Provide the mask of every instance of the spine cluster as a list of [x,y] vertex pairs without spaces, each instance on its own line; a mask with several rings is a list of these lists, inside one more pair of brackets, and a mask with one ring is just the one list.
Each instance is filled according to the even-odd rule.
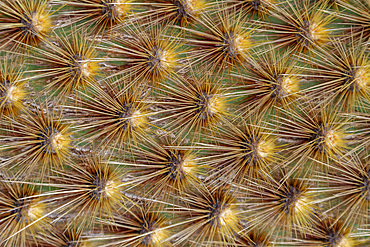
[[242,247],[303,246],[322,247],[370,247],[370,0],[32,0],[0,0],[0,174],[0,247]]

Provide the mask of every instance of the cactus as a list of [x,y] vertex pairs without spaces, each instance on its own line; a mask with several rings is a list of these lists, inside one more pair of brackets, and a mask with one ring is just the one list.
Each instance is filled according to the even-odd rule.
[[168,247],[172,246],[197,247],[286,246],[361,247],[370,246],[370,119],[369,0],[75,0],[1,0],[0,5],[0,180],[0,247]]

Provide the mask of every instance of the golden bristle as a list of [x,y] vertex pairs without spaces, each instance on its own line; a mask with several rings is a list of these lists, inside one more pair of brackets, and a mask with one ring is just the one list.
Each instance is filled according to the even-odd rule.
[[[48,8],[48,0],[32,0],[28,1],[16,0],[5,0],[0,3],[0,28],[1,32],[0,37],[0,47],[2,48],[12,42],[19,42],[34,46],[48,37],[52,27],[51,14]],[[14,46],[19,46],[19,43],[15,43]]]
[[355,152],[363,153],[367,159],[369,153],[370,135],[370,116],[368,113],[370,110],[370,102],[364,102],[364,104],[362,104],[360,108],[363,111],[358,111],[348,114],[345,115],[350,118],[353,119],[353,123],[357,128],[355,131],[354,135],[357,136],[357,141],[355,147],[352,151]]
[[267,236],[267,234],[263,232],[259,232],[255,230],[253,230],[248,233],[249,234],[239,236],[237,239],[237,242],[240,243],[240,246],[247,247],[272,247],[273,245],[271,242],[271,237],[269,236]]
[[293,108],[296,102],[304,97],[302,86],[303,77],[299,75],[301,72],[296,63],[290,59],[289,52],[280,53],[276,52],[272,47],[264,54],[258,55],[256,59],[250,59],[246,68],[230,75],[237,80],[237,90],[233,95],[241,101],[237,110],[238,114],[244,118],[248,118],[252,116],[263,116],[270,113],[278,107],[286,109]]
[[356,105],[361,105],[365,101],[369,102],[370,88],[370,65],[368,51],[366,53],[367,45],[359,46],[352,42],[348,45],[342,43],[337,40],[332,42],[335,49],[330,51],[319,48],[315,55],[317,56],[304,56],[303,60],[314,68],[306,68],[306,74],[314,84],[307,88],[308,96],[319,100],[318,104],[335,104],[347,111],[353,111]]
[[261,179],[246,179],[246,186],[240,187],[240,198],[245,198],[244,204],[248,209],[245,213],[250,222],[248,226],[243,231],[247,232],[255,227],[259,227],[265,231],[268,229],[268,236],[274,236],[274,232],[282,231],[282,236],[294,234],[293,228],[297,226],[309,229],[314,223],[316,219],[315,212],[315,206],[313,205],[314,197],[313,189],[311,189],[309,183],[298,176],[285,178],[287,173],[283,172],[275,178],[271,176]]
[[25,247],[29,246],[27,242],[31,242],[35,235],[44,231],[48,220],[46,216],[47,212],[47,205],[38,198],[38,193],[34,186],[15,182],[3,181],[10,178],[2,177],[2,181],[0,183],[0,226],[2,230],[0,234],[0,245],[6,247],[15,247],[13,246]]
[[72,33],[68,36],[64,31],[57,35],[57,43],[48,42],[45,48],[32,48],[33,53],[30,56],[37,67],[29,72],[36,73],[35,78],[40,79],[49,78],[48,82],[44,88],[44,91],[48,92],[52,95],[56,94],[62,97],[81,89],[83,90],[90,84],[94,84],[96,81],[96,77],[99,73],[100,66],[97,62],[102,61],[98,58],[95,46],[95,42],[90,41],[87,33],[82,31],[77,31],[72,28]]
[[38,178],[43,178],[44,174],[51,166],[56,167],[60,166],[70,158],[72,141],[71,134],[72,132],[70,126],[63,123],[62,120],[63,117],[62,112],[55,107],[47,107],[43,104],[39,104],[35,103],[35,107],[20,118],[12,119],[7,117],[3,118],[0,129],[6,132],[0,138],[2,142],[7,142],[7,145],[3,145],[0,150],[6,152],[6,157],[2,165],[10,169],[14,168],[19,176],[30,176],[32,171],[37,171],[42,174]]
[[125,205],[128,200],[121,191],[124,184],[122,180],[123,175],[120,169],[111,167],[109,162],[96,153],[92,153],[85,155],[80,155],[79,160],[75,163],[69,163],[69,169],[64,171],[52,170],[56,174],[50,177],[58,189],[52,192],[53,200],[58,201],[59,205],[53,210],[58,212],[62,215],[73,213],[75,216],[67,226],[67,229],[72,229],[77,226],[81,227],[84,226],[94,228],[98,222],[97,218],[112,220],[113,214],[121,210],[126,210]]
[[256,15],[259,19],[264,19],[268,17],[268,10],[269,10],[274,7],[274,5],[279,1],[275,0],[225,0],[226,5],[224,8],[228,9],[230,11],[238,11],[242,10],[245,14],[249,14],[253,19]]
[[201,163],[216,169],[211,169],[211,173],[207,177],[210,183],[217,183],[221,181],[241,181],[245,176],[252,177],[256,177],[263,176],[280,163],[281,156],[278,154],[282,147],[276,141],[276,137],[268,130],[260,127],[261,121],[256,123],[242,124],[238,127],[231,124],[225,128],[219,128],[219,131],[213,136],[204,137],[204,144],[196,148],[208,150],[208,154]]
[[23,78],[23,72],[17,66],[21,63],[20,59],[15,58],[12,62],[9,61],[11,57],[5,57],[5,61],[0,64],[0,116],[4,115],[13,117],[18,115],[19,112],[25,110],[24,102],[27,98],[28,94],[25,88],[25,84],[27,83],[27,80]]
[[330,218],[324,218],[319,220],[318,220],[314,227],[310,228],[303,228],[302,231],[308,231],[311,233],[303,235],[305,236],[298,240],[303,246],[328,247],[326,246],[335,247],[350,247],[361,246],[360,243],[356,240],[356,236],[353,232],[354,229],[349,227],[344,226],[342,223]]
[[197,163],[197,158],[195,150],[183,150],[179,148],[176,148],[176,143],[168,137],[157,140],[153,140],[146,137],[146,141],[141,143],[140,146],[130,148],[132,162],[128,163],[123,163],[123,165],[130,166],[130,173],[134,177],[130,183],[133,184],[133,188],[137,190],[145,191],[145,197],[161,198],[159,197],[167,198],[172,194],[182,194],[190,188],[195,188],[199,182],[198,177],[204,173],[203,171],[206,167],[202,166]]
[[326,2],[322,3],[310,4],[310,0],[305,0],[301,2],[294,1],[285,1],[287,8],[274,6],[276,7],[268,12],[283,23],[264,23],[265,32],[272,33],[268,35],[274,39],[268,43],[273,44],[274,49],[283,48],[288,49],[292,52],[300,53],[310,51],[310,49],[315,49],[316,46],[320,47],[324,47],[328,45],[332,32],[329,24],[333,21],[334,15],[326,14],[324,10],[327,6]]
[[[91,90],[87,93],[81,93],[81,99],[71,99],[76,105],[68,108],[75,111],[72,121],[78,121],[79,124],[75,126],[78,131],[85,131],[82,143],[85,144],[91,141],[99,144],[101,149],[110,146],[120,149],[124,148],[125,142],[132,143],[137,142],[140,134],[144,134],[148,124],[148,117],[149,113],[148,104],[145,102],[147,95],[143,87],[139,87],[135,85],[128,87],[130,80],[125,80],[119,84],[113,86],[115,79],[107,79],[100,82],[100,85],[93,86]],[[122,79],[120,76],[118,79]]]
[[63,11],[63,15],[70,17],[64,21],[70,25],[75,25],[79,28],[86,29],[94,33],[99,34],[103,33],[125,23],[125,22],[130,16],[133,12],[134,9],[133,0],[83,0],[85,1],[73,0],[68,1],[62,0],[55,0],[54,2],[61,5],[65,5],[67,8],[67,10]]
[[239,212],[236,206],[236,200],[229,188],[211,188],[199,187],[196,191],[187,193],[182,196],[186,196],[185,205],[175,211],[177,217],[184,217],[185,219],[183,223],[185,227],[184,229],[172,235],[169,239],[174,239],[174,244],[178,245],[191,239],[190,246],[205,246],[210,247],[216,242],[221,246],[225,246],[229,243],[235,243],[233,238],[235,234],[240,228],[240,219],[238,215]]
[[202,21],[199,21],[199,30],[187,28],[181,28],[189,33],[189,37],[184,38],[184,42],[191,47],[188,53],[188,57],[191,61],[190,66],[194,67],[201,66],[205,69],[213,72],[220,73],[227,68],[231,66],[231,68],[242,66],[250,56],[252,48],[254,44],[251,37],[252,35],[252,28],[244,28],[243,26],[247,21],[243,15],[236,16],[232,15],[225,10],[215,12],[215,16],[208,14],[204,14],[202,17]]
[[107,222],[108,226],[112,229],[111,233],[103,237],[103,243],[99,246],[105,247],[118,246],[122,247],[126,246],[149,247],[167,247],[172,246],[166,239],[172,234],[172,230],[171,230],[166,216],[158,211],[156,204],[144,203],[145,204],[133,208],[130,213],[122,214],[117,214],[114,218],[114,223]]
[[66,229],[64,224],[58,224],[57,225],[53,225],[53,227],[49,227],[50,229],[41,233],[36,236],[36,240],[34,245],[29,245],[32,247],[64,247],[68,246],[77,247],[93,247],[88,240],[84,237],[82,232],[77,229]]
[[172,38],[165,38],[164,36],[169,30],[169,26],[162,29],[152,27],[134,26],[126,29],[125,34],[114,38],[112,41],[106,41],[100,49],[113,56],[107,60],[115,64],[118,70],[120,70],[113,75],[129,75],[129,76],[133,83],[143,83],[156,84],[169,77],[173,77],[177,74],[177,70],[180,64],[180,55],[182,47],[176,39]]
[[370,195],[370,165],[368,161],[359,158],[358,156],[353,155],[346,161],[336,161],[331,164],[325,164],[330,170],[330,172],[317,174],[317,181],[323,184],[320,194],[325,199],[320,199],[319,202],[325,202],[328,204],[326,208],[325,214],[336,213],[337,217],[337,220],[341,220],[342,224],[349,226],[354,226],[355,224],[359,227],[366,227],[369,223],[365,215],[369,215]]
[[229,98],[226,94],[227,89],[223,87],[223,82],[222,78],[216,79],[206,75],[201,77],[195,75],[195,71],[192,74],[179,78],[168,85],[163,85],[158,89],[157,104],[163,109],[156,112],[161,116],[152,123],[164,124],[163,128],[172,133],[179,139],[184,138],[192,134],[199,133],[203,131],[213,132],[215,127],[226,121],[229,114],[227,110]]
[[286,159],[288,163],[295,163],[292,172],[304,164],[309,165],[311,160],[315,160],[321,162],[330,163],[330,159],[339,156],[343,157],[350,148],[349,141],[350,136],[349,131],[348,119],[341,116],[339,110],[331,106],[316,108],[310,104],[306,108],[302,106],[296,110],[282,111],[284,116],[276,116],[276,126],[279,126],[278,134],[283,142],[287,143],[286,151],[288,151],[290,157]]
[[339,0],[337,4],[346,11],[343,11],[338,14],[338,17],[344,20],[346,25],[342,28],[342,32],[344,29],[344,33],[342,34],[342,38],[347,41],[355,40],[357,42],[368,42],[370,38],[370,34],[369,30],[370,26],[370,4],[368,1],[356,0],[347,1],[343,0]]
[[368,15],[370,0],[0,0],[0,82],[0,247],[274,247],[364,247],[370,244],[370,114],[370,75]]
[[152,1],[144,1],[146,2],[141,4],[147,8],[147,10],[139,14],[140,17],[144,17],[151,26],[157,23],[157,22],[170,25],[176,24],[181,26],[185,26],[196,23],[199,19],[200,15],[206,10],[207,6],[207,2],[204,0],[154,0]]

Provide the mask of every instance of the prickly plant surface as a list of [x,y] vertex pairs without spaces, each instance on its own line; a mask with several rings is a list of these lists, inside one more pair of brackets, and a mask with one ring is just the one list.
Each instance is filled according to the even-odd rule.
[[370,246],[370,0],[53,0],[0,0],[0,247],[238,247],[306,246],[317,247],[341,247]]

